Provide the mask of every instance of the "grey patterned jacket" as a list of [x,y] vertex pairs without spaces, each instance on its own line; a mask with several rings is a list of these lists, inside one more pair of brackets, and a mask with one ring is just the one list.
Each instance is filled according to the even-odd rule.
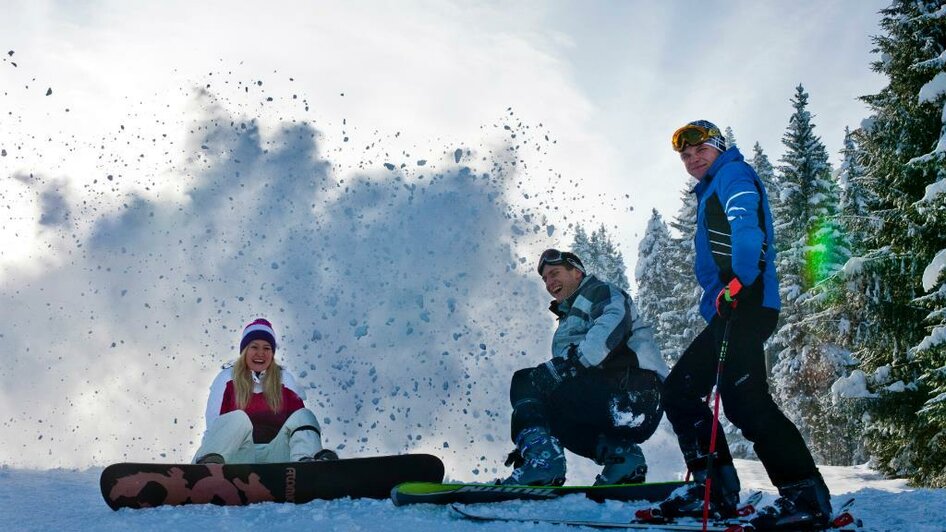
[[571,344],[576,344],[581,363],[587,367],[608,367],[621,362],[616,358],[631,357],[629,361],[631,365],[654,371],[662,377],[667,375],[668,369],[659,352],[651,327],[642,320],[636,306],[629,295],[615,285],[600,280],[591,274],[583,279],[575,293],[560,304],[553,301],[549,309],[558,316],[558,325],[552,340],[552,356],[566,357]]

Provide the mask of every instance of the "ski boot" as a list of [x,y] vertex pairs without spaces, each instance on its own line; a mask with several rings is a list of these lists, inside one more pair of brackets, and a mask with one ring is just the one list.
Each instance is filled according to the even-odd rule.
[[754,527],[761,530],[818,530],[827,528],[831,526],[832,510],[829,491],[820,473],[816,473],[810,477],[794,483],[778,486],[780,496],[773,505],[759,510],[756,517],[752,518],[751,522]]
[[[704,508],[707,471],[705,469],[693,471],[694,482],[680,487],[656,507],[639,511],[636,517],[643,521],[657,521],[682,517],[702,517]],[[715,473],[712,479],[709,509],[709,516],[721,519],[735,517],[738,513],[740,483],[735,468],[730,464],[715,467]]]
[[566,469],[564,452],[557,438],[549,434],[548,430],[542,427],[534,427],[523,430],[516,439],[517,450],[511,453],[505,464],[516,467],[509,477],[498,483],[505,485],[527,485],[542,486],[546,485],[557,486],[564,484]]
[[639,445],[630,441],[614,439],[601,435],[596,450],[595,463],[604,466],[600,474],[596,476],[594,485],[633,484],[643,483],[646,479],[647,467],[644,455]]

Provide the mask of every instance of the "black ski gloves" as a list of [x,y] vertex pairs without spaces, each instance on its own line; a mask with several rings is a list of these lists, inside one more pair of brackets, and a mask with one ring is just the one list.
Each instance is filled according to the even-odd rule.
[[547,392],[551,392],[566,380],[577,376],[586,369],[579,359],[577,348],[574,344],[569,347],[566,357],[553,357],[548,361],[534,368],[532,375],[533,383],[537,389]]

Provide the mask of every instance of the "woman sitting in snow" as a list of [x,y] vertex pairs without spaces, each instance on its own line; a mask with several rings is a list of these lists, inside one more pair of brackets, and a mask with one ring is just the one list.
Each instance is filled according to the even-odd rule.
[[320,429],[316,416],[304,404],[305,394],[303,389],[297,385],[293,376],[274,361],[276,346],[275,334],[271,323],[264,319],[257,319],[245,327],[240,345],[240,356],[233,364],[223,369],[212,384],[206,412],[207,429],[195,458],[196,464],[251,463],[276,463],[294,461],[332,460],[338,458],[334,451],[322,448]]

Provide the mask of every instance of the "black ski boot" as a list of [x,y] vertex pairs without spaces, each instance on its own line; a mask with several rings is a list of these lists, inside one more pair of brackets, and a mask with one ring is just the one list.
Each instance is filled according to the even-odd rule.
[[499,483],[506,485],[528,485],[539,486],[550,485],[559,486],[563,484],[565,480],[566,466],[564,452],[557,438],[549,434],[548,430],[543,427],[534,427],[523,430],[516,439],[517,450],[510,454],[505,465],[514,465],[515,469],[510,476]]
[[832,511],[829,491],[820,473],[817,472],[812,476],[800,481],[777,487],[781,496],[775,501],[774,505],[761,509],[751,522],[754,527],[760,530],[819,530],[827,528],[831,525]]
[[636,484],[645,482],[647,470],[646,460],[640,446],[631,441],[623,441],[601,435],[596,450],[595,463],[604,466],[600,474],[596,478],[593,485]]
[[[664,518],[689,517],[703,517],[707,473],[705,469],[693,472],[694,482],[677,489],[665,500],[659,504],[656,514]],[[719,466],[714,466],[715,474],[712,479],[710,496],[709,515],[718,518],[727,518],[736,516],[739,503],[740,483],[735,468],[730,464]]]

